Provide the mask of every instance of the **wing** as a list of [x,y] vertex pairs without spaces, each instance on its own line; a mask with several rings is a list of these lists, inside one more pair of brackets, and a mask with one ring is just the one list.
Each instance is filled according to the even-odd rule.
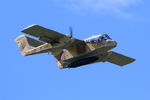
[[58,32],[48,29],[38,25],[32,25],[26,28],[21,31],[22,32],[33,36],[41,38],[39,39],[42,40],[42,41],[50,43],[50,42],[57,41],[61,38],[67,37],[67,36]]
[[124,66],[125,65],[133,62],[134,60],[135,62],[135,59],[128,57],[118,53],[114,52],[109,52],[111,53],[106,60],[107,61],[111,63],[116,64],[120,66]]

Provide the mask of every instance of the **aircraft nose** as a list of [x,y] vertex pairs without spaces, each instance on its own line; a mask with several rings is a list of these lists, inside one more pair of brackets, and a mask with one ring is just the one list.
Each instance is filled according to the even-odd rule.
[[114,46],[117,46],[117,42],[115,41],[113,41]]
[[107,44],[113,46],[117,46],[117,42],[113,40],[108,39],[107,41],[106,39]]

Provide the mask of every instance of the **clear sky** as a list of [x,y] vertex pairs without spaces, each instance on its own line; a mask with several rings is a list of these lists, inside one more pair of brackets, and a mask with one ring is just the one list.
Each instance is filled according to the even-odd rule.
[[[1,47],[0,54],[0,100],[150,100],[150,28],[150,1],[148,0],[77,0],[9,0],[0,0],[0,49]],[[35,55],[33,56],[23,57],[14,41],[14,39],[23,34],[19,31],[31,24],[37,24],[57,31],[68,35],[68,29],[71,25],[74,29],[74,37],[80,39],[84,39],[89,37],[95,35],[102,33],[107,33],[110,37],[118,42],[118,46],[112,50],[137,59],[135,62],[124,67],[119,67],[115,65],[108,63],[99,63],[91,65],[87,65],[79,68],[73,69],[67,69],[61,70],[57,68],[56,62],[52,55],[44,54]]]

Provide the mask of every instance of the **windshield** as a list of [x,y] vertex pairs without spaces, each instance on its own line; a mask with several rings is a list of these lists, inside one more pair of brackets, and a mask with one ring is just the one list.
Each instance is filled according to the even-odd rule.
[[111,39],[107,34],[102,34],[100,35],[91,37],[85,40],[85,42],[94,43],[100,43],[104,40]]
[[100,38],[103,40],[104,38],[104,40],[111,39],[107,34],[103,34]]

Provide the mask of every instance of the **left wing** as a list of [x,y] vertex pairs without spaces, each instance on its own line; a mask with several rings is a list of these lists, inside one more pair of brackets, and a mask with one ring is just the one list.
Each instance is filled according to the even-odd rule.
[[111,54],[107,57],[106,61],[110,62],[111,63],[116,64],[120,66],[124,66],[125,65],[133,62],[134,60],[135,62],[135,59],[128,57],[118,53],[114,52],[110,51],[112,52],[108,52]]

